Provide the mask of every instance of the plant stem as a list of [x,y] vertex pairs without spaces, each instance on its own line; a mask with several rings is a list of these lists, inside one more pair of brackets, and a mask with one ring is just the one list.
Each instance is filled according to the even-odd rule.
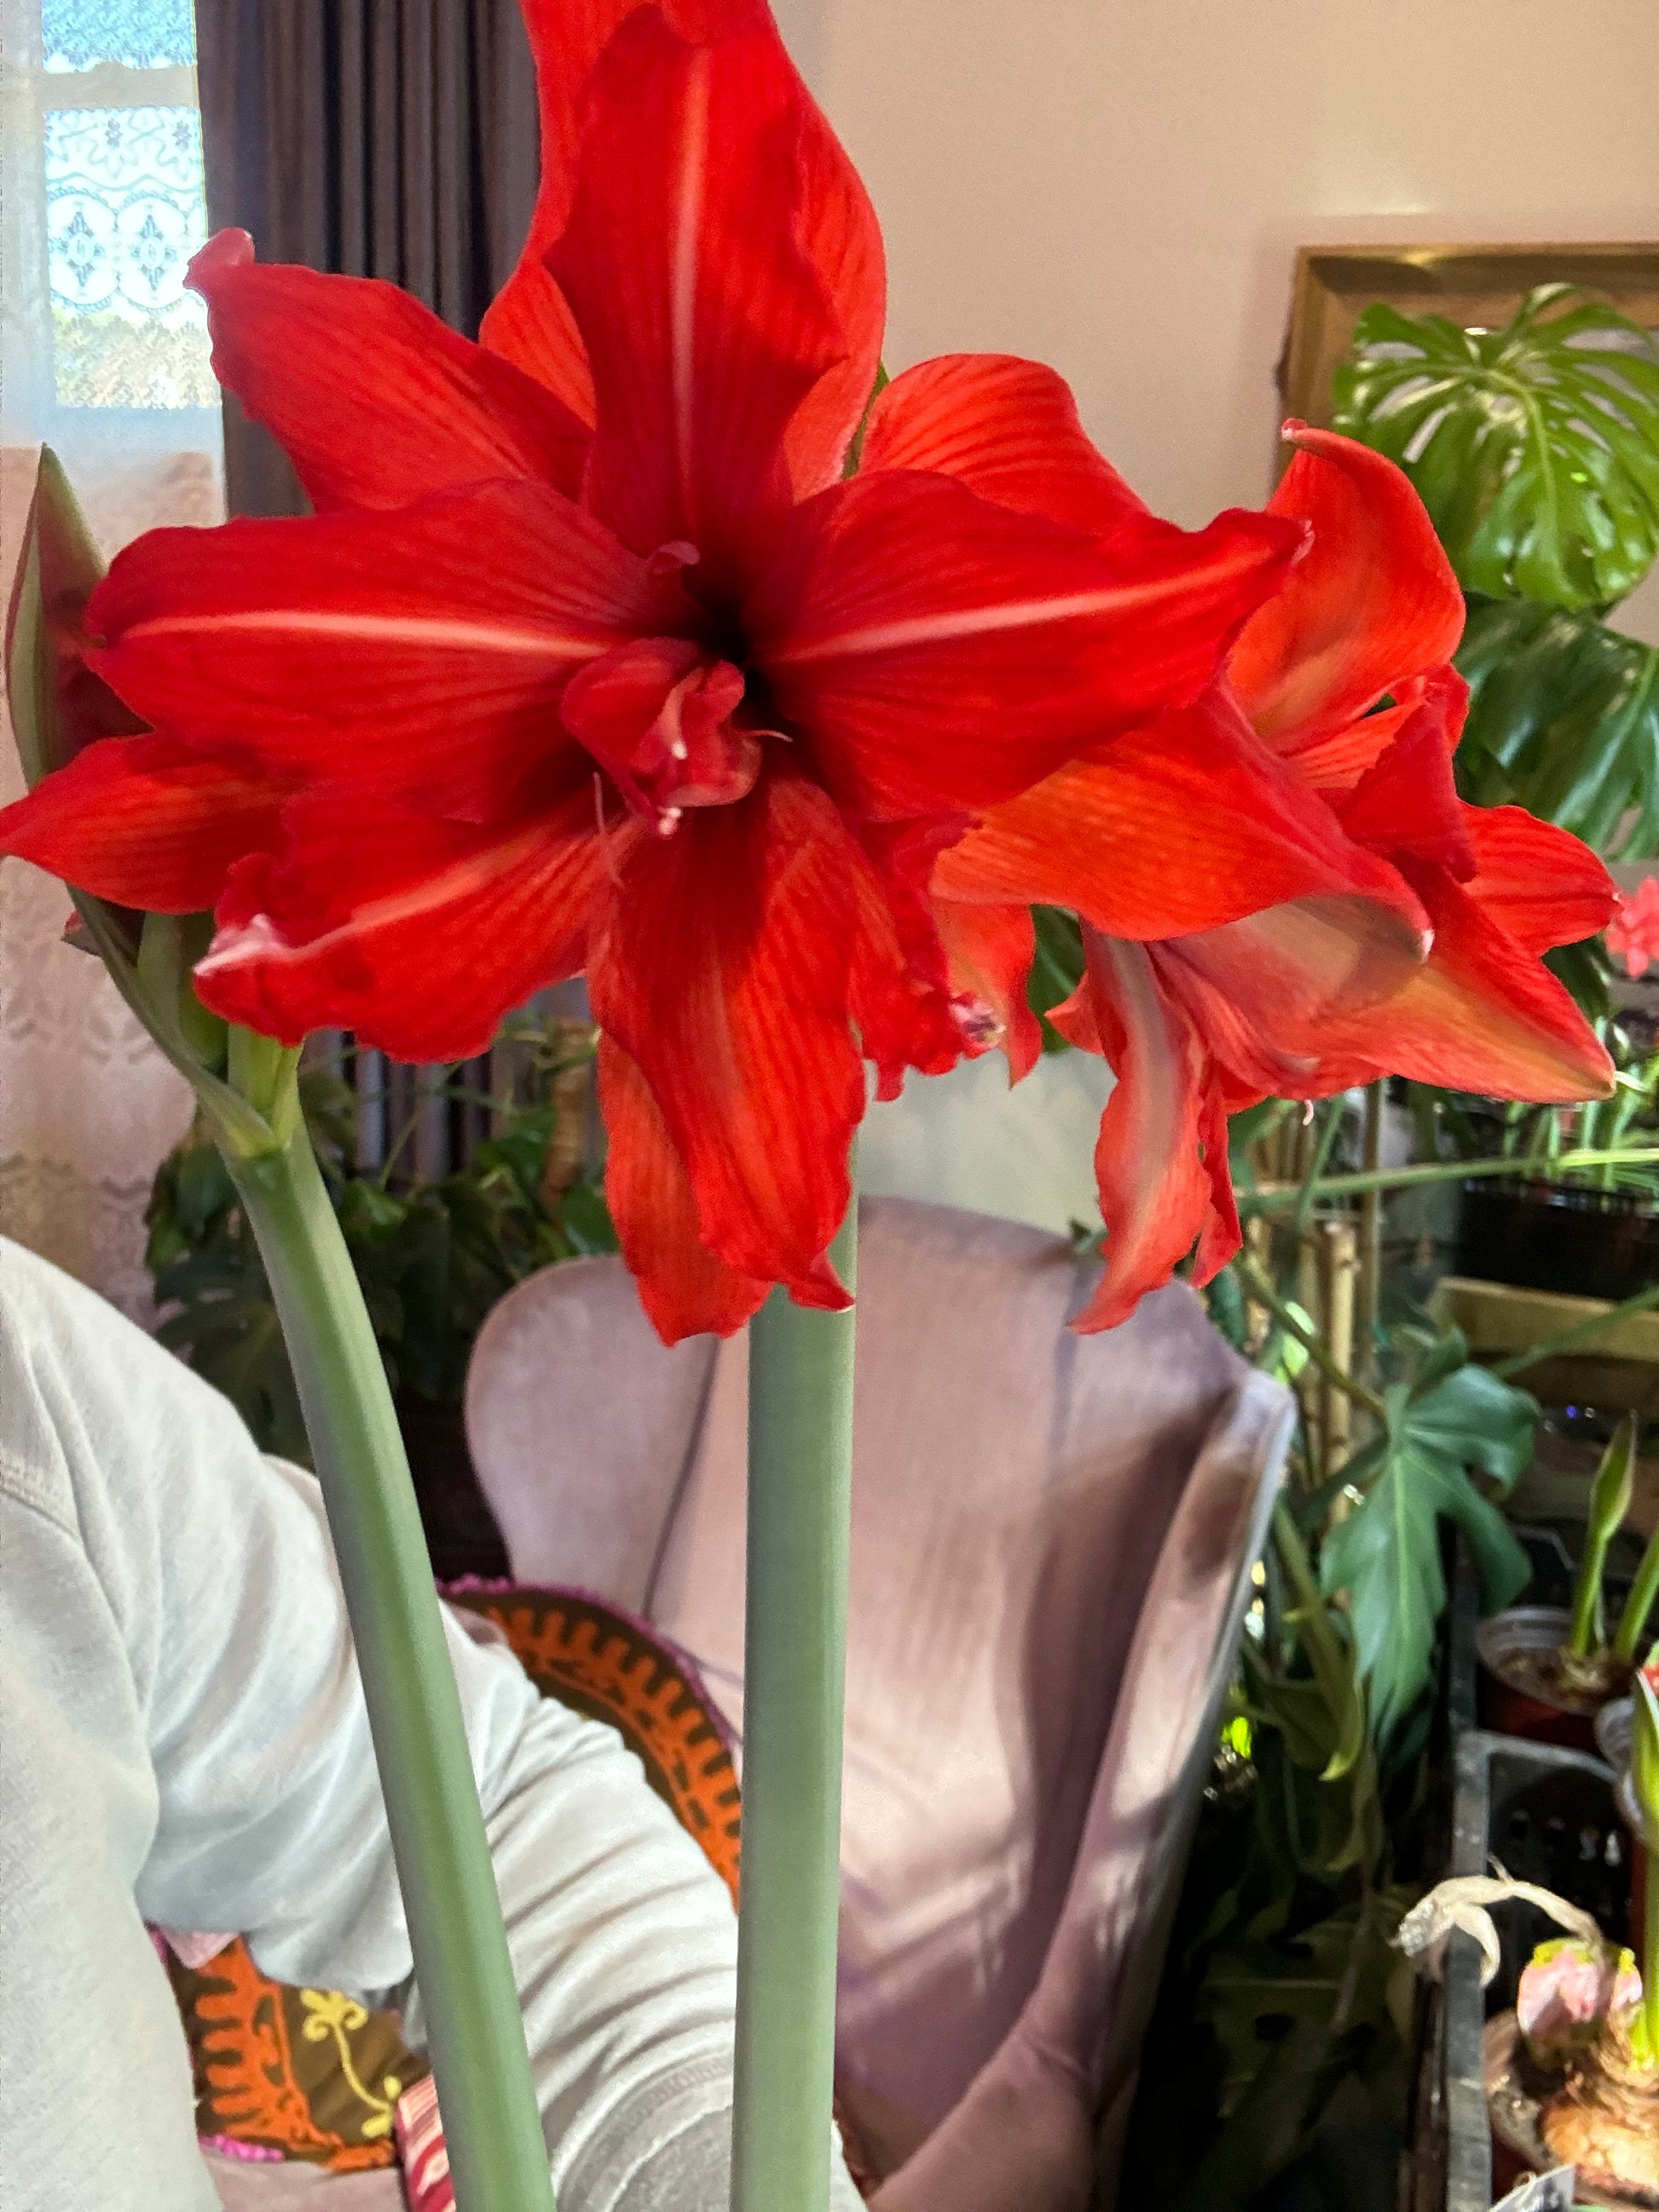
[[423,2004],[459,2212],[553,2212],[550,2167],[461,1709],[408,1468],[381,1360],[346,1247],[303,1126],[280,1149],[226,1162],[257,1237],[288,1344],[324,1498],[352,1630]]
[[1491,1371],[1504,1381],[1547,1358],[1591,1342],[1632,1316],[1659,1305],[1659,1282],[1656,1282],[1613,1307],[1578,1321],[1567,1328],[1494,1364]]
[[[1314,1188],[1314,1201],[1494,1175],[1507,1175],[1533,1181],[1555,1181],[1565,1175],[1607,1164],[1644,1165],[1659,1164],[1659,1146],[1576,1151],[1560,1154],[1549,1163],[1549,1175],[1531,1172],[1513,1158],[1438,1161],[1400,1169],[1363,1171],[1325,1178]],[[1303,1188],[1298,1185],[1240,1194],[1240,1212],[1275,1211],[1299,1205]]]
[[[1368,1363],[1372,1353],[1381,1295],[1382,1208],[1381,1190],[1373,1188],[1360,1194],[1359,1265],[1355,1336],[1360,1360]],[[1365,1096],[1364,1143],[1364,1170],[1374,1174],[1380,1170],[1385,1085],[1381,1079],[1369,1085]]]
[[[838,1921],[840,1814],[852,1445],[854,1315],[800,1310],[778,1289],[750,1323],[743,1808],[732,2201],[735,2212],[826,2212],[830,2181]],[[856,1199],[830,1254],[848,1290],[854,1288]]]
[[1242,1255],[1232,1262],[1241,1273],[1249,1296],[1269,1310],[1283,1328],[1304,1346],[1316,1367],[1349,1397],[1380,1421],[1386,1422],[1388,1411],[1382,1397],[1343,1370],[1313,1330],[1307,1327],[1278,1293],[1263,1273]]
[[1647,1545],[1628,1593],[1615,1638],[1614,1649],[1617,1657],[1633,1663],[1637,1660],[1638,1648],[1659,1595],[1659,1526],[1656,1526]]
[[1303,1179],[1295,1212],[1294,1226],[1297,1236],[1304,1234],[1313,1210],[1318,1188],[1346,1109],[1346,1096],[1340,1095],[1328,1103],[1308,1169]]

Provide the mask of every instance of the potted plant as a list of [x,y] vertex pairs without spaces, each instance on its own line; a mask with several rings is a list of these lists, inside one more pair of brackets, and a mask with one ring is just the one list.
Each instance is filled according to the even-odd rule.
[[1613,1632],[1609,1633],[1603,1584],[1609,1547],[1629,1509],[1638,1431],[1635,1417],[1626,1419],[1605,1451],[1591,1489],[1584,1545],[1571,1608],[1513,1607],[1481,1622],[1476,1637],[1483,1669],[1482,1720],[1493,1729],[1587,1750],[1593,1747],[1595,1715],[1628,1686],[1659,1589],[1659,1534],[1650,1542]]

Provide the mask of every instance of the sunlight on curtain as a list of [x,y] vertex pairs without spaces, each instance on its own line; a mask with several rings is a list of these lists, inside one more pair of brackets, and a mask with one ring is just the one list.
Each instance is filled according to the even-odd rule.
[[[221,426],[202,304],[182,286],[186,264],[205,234],[191,0],[0,0],[0,572],[12,575],[41,442],[63,457],[106,556],[149,526],[221,519]],[[142,1217],[155,1167],[189,1119],[189,1094],[125,1010],[96,962],[59,942],[69,902],[60,884],[15,860],[0,867],[0,1231],[45,1254],[141,1316],[149,1307]],[[17,795],[21,781],[9,742],[0,747],[0,803]]]

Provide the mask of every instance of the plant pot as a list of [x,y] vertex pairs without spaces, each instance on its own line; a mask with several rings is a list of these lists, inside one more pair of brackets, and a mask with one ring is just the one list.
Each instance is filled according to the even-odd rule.
[[[1504,2192],[1528,2175],[1569,2162],[1571,2153],[1547,2133],[1547,2106],[1559,2092],[1559,2081],[1540,2073],[1530,2062],[1513,2010],[1489,2020],[1483,2038],[1484,2080],[1493,2140],[1493,2188]],[[1580,2164],[1575,2192],[1576,2203],[1608,2208],[1610,2212],[1659,2212],[1659,2186],[1627,2185],[1587,2170]],[[1655,2093],[1653,2136],[1659,2139],[1659,2093]]]
[[1565,1185],[1481,1178],[1463,1185],[1455,1273],[1501,1284],[1619,1302],[1633,1295],[1659,1277],[1659,1213],[1631,1194]]
[[[1570,1749],[1470,1730],[1458,1740],[1451,1875],[1484,1875],[1496,1858],[1515,1878],[1534,1881],[1590,1911],[1610,1936],[1618,1936],[1627,1922],[1629,1873],[1626,1840],[1613,1806],[1613,1775],[1599,1759]],[[1494,1915],[1502,1951],[1498,1972],[1487,1990],[1480,1987],[1480,1951],[1472,1937],[1455,1930],[1449,1943],[1440,1998],[1441,2101],[1446,2131],[1446,2212],[1486,2212],[1503,2189],[1494,2187],[1494,2129],[1486,2095],[1488,2021],[1513,2010],[1520,1973],[1539,1941],[1559,1931],[1534,1907],[1510,1903]]]
[[1557,1662],[1571,1634],[1571,1619],[1567,1610],[1545,1607],[1517,1607],[1482,1620],[1477,1631],[1477,1647],[1482,1665],[1480,1719],[1487,1730],[1589,1753],[1595,1750],[1594,1728],[1596,1712],[1625,1686],[1617,1674],[1611,1674],[1606,1689],[1599,1691],[1561,1680]]

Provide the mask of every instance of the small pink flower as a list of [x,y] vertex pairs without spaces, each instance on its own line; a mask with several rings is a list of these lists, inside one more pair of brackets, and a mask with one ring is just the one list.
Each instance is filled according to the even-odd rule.
[[1627,974],[1633,979],[1644,976],[1650,964],[1659,964],[1659,877],[1645,877],[1633,894],[1621,897],[1619,912],[1606,930],[1606,942],[1610,951],[1623,957]]

